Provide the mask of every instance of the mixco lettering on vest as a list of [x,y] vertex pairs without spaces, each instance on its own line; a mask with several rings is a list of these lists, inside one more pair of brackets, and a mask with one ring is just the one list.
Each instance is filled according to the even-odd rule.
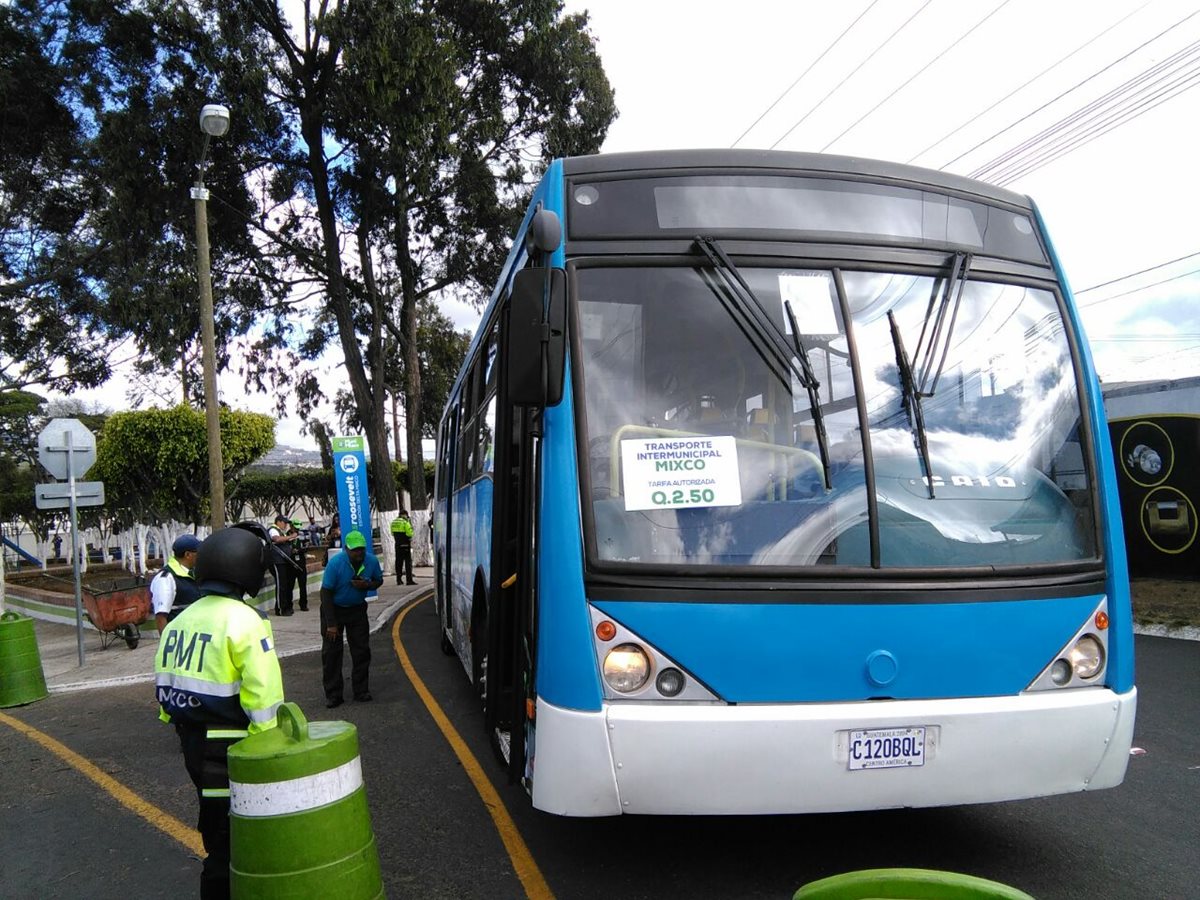
[[[164,637],[161,664],[164,667],[170,666],[177,670],[203,671],[204,654],[213,636],[209,633],[196,633],[189,635],[178,628],[166,632]],[[193,659],[198,640],[200,644],[200,652],[197,659]],[[173,653],[173,659],[169,661]]]
[[196,709],[202,705],[202,701],[191,693],[167,686],[159,686],[157,692],[157,699],[160,704],[176,708],[187,706]]

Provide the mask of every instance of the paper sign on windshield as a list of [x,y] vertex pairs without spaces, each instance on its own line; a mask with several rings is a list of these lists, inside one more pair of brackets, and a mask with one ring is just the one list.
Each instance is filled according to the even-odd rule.
[[627,510],[732,506],[741,505],[741,497],[736,440],[733,436],[696,436],[691,437],[621,440],[625,506]]

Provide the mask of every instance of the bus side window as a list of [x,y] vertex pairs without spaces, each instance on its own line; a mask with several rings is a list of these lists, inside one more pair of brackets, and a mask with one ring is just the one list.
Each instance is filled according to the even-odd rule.
[[478,367],[474,364],[463,381],[459,407],[459,438],[457,444],[455,487],[463,486],[471,482],[473,471],[473,460],[476,449],[475,426],[475,399]]

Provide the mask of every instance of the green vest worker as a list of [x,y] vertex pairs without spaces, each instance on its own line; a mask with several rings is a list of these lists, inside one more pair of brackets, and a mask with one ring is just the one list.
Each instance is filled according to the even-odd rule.
[[275,727],[277,709],[284,699],[280,666],[273,643],[269,619],[241,599],[256,596],[271,558],[266,536],[236,526],[216,531],[199,546],[195,568],[200,597],[167,625],[160,638],[155,667],[160,718],[176,727],[187,771],[196,788],[200,806],[198,827],[207,853],[201,876],[201,898],[229,897],[229,788],[226,752],[230,744],[252,733]]
[[403,508],[398,511],[398,516],[390,523],[390,531],[395,542],[396,560],[396,581],[397,585],[401,584],[402,573],[407,573],[407,585],[416,585],[413,575],[413,570],[411,550],[414,531],[407,511]]

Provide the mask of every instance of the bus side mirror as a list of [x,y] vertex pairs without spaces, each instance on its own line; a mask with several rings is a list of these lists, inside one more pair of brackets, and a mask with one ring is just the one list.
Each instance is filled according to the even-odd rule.
[[530,222],[526,235],[526,244],[530,251],[539,251],[543,253],[551,253],[558,249],[561,242],[561,223],[556,213],[540,207],[534,214]]
[[[565,356],[565,272],[561,269],[534,268],[521,269],[515,276],[512,285],[506,347],[508,371],[508,400],[512,405],[543,406],[556,406],[562,399]],[[545,392],[543,396],[543,346],[545,350]],[[548,306],[543,305],[548,291]],[[547,322],[543,326],[543,313]]]

